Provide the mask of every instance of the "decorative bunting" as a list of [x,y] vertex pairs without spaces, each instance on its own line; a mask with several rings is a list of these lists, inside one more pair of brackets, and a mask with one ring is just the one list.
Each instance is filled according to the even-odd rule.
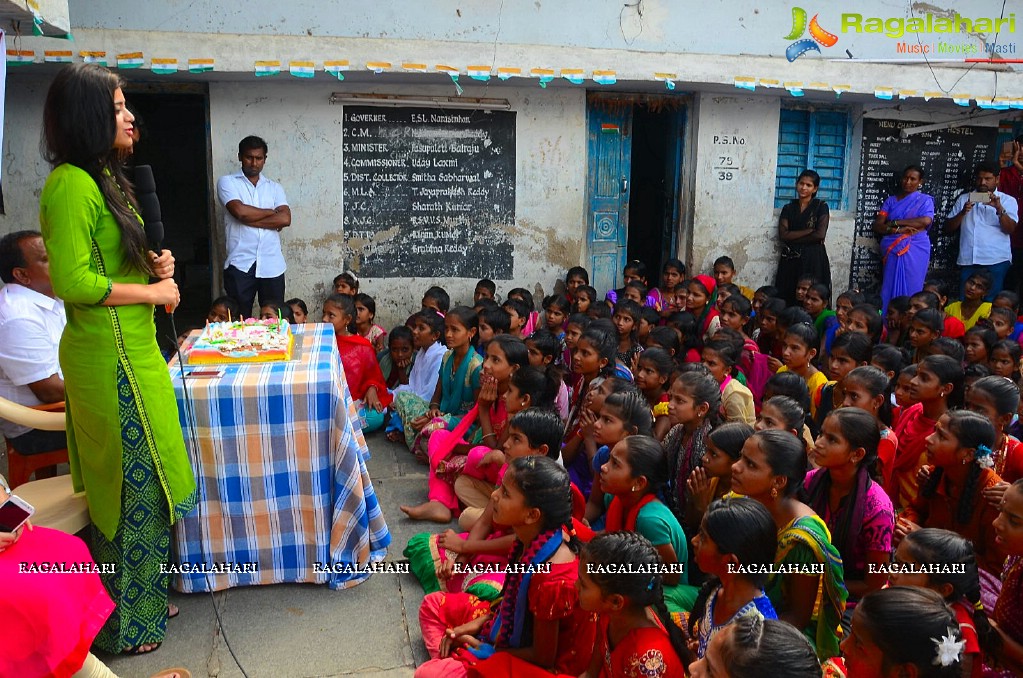
[[188,69],[190,73],[197,74],[214,71],[214,58],[190,58],[188,61]]
[[925,101],[928,101],[935,98],[945,98],[945,94],[940,91],[925,91],[923,97]]
[[874,92],[874,96],[879,99],[886,100],[890,100],[894,97],[895,92],[894,88],[890,87],[875,87]]
[[484,65],[471,65],[467,67],[467,73],[472,79],[483,82],[488,82],[491,78],[491,67]]
[[747,76],[735,76],[734,81],[735,88],[744,89],[750,91],[755,91],[757,82],[756,78]]
[[1003,96],[992,100],[983,101],[979,100],[977,102],[978,107],[982,109],[999,110],[1008,110],[1010,107]]
[[823,82],[811,82],[807,85],[807,89],[813,90],[824,91],[830,90],[831,86],[827,83]]
[[847,84],[838,84],[832,86],[832,90],[836,93],[836,99],[840,97],[842,93],[851,91],[851,85]]
[[804,96],[803,83],[799,81],[788,81],[784,83],[784,86],[792,96],[796,97],[800,97]]
[[440,73],[445,73],[451,78],[452,82],[455,87],[457,96],[460,96],[465,92],[459,83],[460,70],[457,68],[452,66],[441,64],[435,65],[435,70]]
[[311,61],[291,61],[289,64],[289,71],[292,76],[303,78],[312,78],[315,74],[315,63]]
[[517,67],[498,67],[498,78],[501,80],[507,80],[512,77],[517,77],[521,76],[521,69]]
[[668,73],[654,72],[654,79],[664,82],[667,90],[670,91],[674,91],[676,87],[677,73]]
[[759,85],[768,88],[780,88],[782,85],[780,81],[776,79],[769,79],[759,78]]
[[533,68],[530,72],[531,77],[535,77],[539,79],[539,83],[542,88],[546,88],[547,84],[553,80],[555,76],[555,71],[551,68]]
[[150,69],[155,74],[160,75],[175,74],[178,70],[178,58],[152,58],[150,61]]
[[970,100],[974,97],[970,94],[952,94],[952,99],[955,104],[962,106],[970,106]]
[[617,81],[617,75],[615,70],[594,70],[592,78],[597,84],[604,85],[614,85]]
[[585,70],[577,68],[564,68],[560,70],[561,77],[573,84],[579,85],[584,83],[585,79]]
[[392,69],[392,64],[389,62],[380,62],[372,61],[366,63],[366,68],[372,71],[376,74],[381,74],[383,71]]
[[428,68],[426,64],[420,63],[403,63],[402,68],[407,71],[412,72],[426,73]]
[[13,66],[24,65],[34,63],[35,57],[35,52],[31,50],[7,50],[6,63]]
[[325,72],[335,77],[340,81],[345,80],[343,72],[349,70],[350,64],[348,60],[329,60],[324,62],[324,68]]
[[107,66],[106,55],[106,51],[81,51],[79,54],[85,63],[94,63],[103,66]]
[[281,70],[281,62],[278,60],[257,60],[254,65],[255,67],[255,77],[267,77],[279,75]]
[[900,89],[898,92],[898,99],[907,99],[911,97],[915,97],[918,96],[918,92],[915,90],[904,90]]
[[73,52],[70,50],[44,50],[44,62],[49,63],[71,63],[73,60]]
[[120,69],[134,69],[139,68],[144,65],[143,52],[130,52],[132,53],[117,54],[117,67]]

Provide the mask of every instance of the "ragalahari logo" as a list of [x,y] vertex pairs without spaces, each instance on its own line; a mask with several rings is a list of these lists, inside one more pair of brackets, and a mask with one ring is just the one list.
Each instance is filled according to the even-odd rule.
[[[821,52],[819,45],[830,48],[838,42],[838,36],[829,32],[821,27],[818,22],[819,15],[815,14],[807,26],[807,12],[800,7],[793,7],[792,12],[792,29],[789,34],[785,36],[785,40],[796,40],[786,50],[786,57],[789,62],[793,62],[798,58],[810,51]],[[808,29],[811,38],[802,37]]]

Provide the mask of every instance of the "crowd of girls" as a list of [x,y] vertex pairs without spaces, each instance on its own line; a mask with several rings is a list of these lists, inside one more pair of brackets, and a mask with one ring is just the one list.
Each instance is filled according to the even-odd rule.
[[358,347],[381,346],[380,373],[357,369],[354,390],[368,409],[388,416],[388,438],[403,443],[427,465],[423,503],[401,507],[410,518],[459,526],[415,535],[404,552],[428,594],[420,613],[430,659],[416,675],[541,675],[535,671],[606,678],[637,675],[746,676],[945,676],[1018,675],[1023,669],[1023,457],[1019,440],[1019,351],[1013,294],[985,306],[986,278],[975,275],[958,302],[935,280],[910,297],[893,296],[883,317],[876,300],[853,289],[838,295],[808,275],[795,281],[790,305],[776,287],[746,288],[735,283],[735,263],[723,256],[710,275],[688,276],[682,261],[668,260],[657,281],[641,261],[627,264],[622,287],[601,298],[579,266],[536,309],[530,292],[517,287],[498,305],[496,284],[480,280],[471,306],[450,306],[446,292],[432,287],[406,325],[385,334],[372,331],[373,298],[329,299],[324,308],[341,339],[359,335]]

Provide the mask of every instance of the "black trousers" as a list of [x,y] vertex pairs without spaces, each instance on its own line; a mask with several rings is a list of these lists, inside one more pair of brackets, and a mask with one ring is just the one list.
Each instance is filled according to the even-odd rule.
[[31,455],[54,451],[67,447],[66,431],[49,431],[33,429],[19,436],[10,439],[11,444],[20,454]]
[[232,265],[226,268],[224,274],[224,286],[226,295],[232,298],[238,304],[242,317],[251,317],[253,302],[257,294],[260,306],[271,301],[275,301],[281,304],[285,301],[285,274],[272,278],[257,278],[255,274],[256,263],[247,271],[241,271]]

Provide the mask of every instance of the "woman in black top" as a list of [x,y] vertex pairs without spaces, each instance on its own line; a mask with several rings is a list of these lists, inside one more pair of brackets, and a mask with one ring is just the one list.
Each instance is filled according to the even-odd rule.
[[790,305],[796,303],[795,294],[796,286],[801,279],[811,278],[832,288],[830,265],[824,243],[829,223],[829,208],[826,202],[816,197],[820,182],[820,175],[812,170],[805,170],[799,175],[796,185],[797,198],[784,206],[779,219],[779,237],[781,241],[781,257],[775,283],[781,297]]

